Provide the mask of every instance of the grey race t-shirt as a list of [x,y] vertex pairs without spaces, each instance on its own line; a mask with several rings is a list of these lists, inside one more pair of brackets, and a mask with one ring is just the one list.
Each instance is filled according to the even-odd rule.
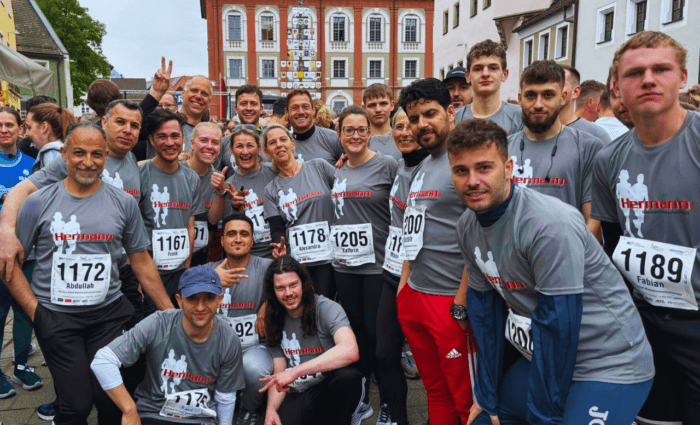
[[[138,203],[140,196],[140,186],[139,171],[136,160],[132,152],[128,152],[126,156],[121,158],[112,156],[107,157],[102,175],[102,181],[110,184],[133,196]],[[64,160],[60,155],[43,168],[28,177],[39,189],[62,180],[66,178],[68,174]]]
[[298,140],[296,132],[294,135],[296,144],[295,153],[296,151],[298,161],[309,161],[310,159],[319,158],[324,160],[333,166],[344,152],[337,137],[337,133],[332,130],[322,127],[314,126],[314,133],[307,140]]
[[[152,240],[153,230],[180,229],[186,229],[190,218],[206,212],[203,200],[203,191],[200,187],[200,178],[196,172],[187,167],[179,166],[177,171],[171,174],[161,170],[149,160],[140,167],[141,196],[139,206],[148,234],[148,239]],[[182,268],[184,263],[167,270],[160,270],[161,274],[171,273]]]
[[[285,314],[282,340],[280,346],[268,347],[273,358],[285,358],[287,362],[287,367],[291,368],[316,358],[335,346],[334,334],[343,327],[351,328],[345,312],[339,304],[320,295],[316,295],[316,304],[317,332],[310,336],[305,336],[300,317],[295,319]],[[293,391],[299,391],[293,384],[289,390]],[[321,382],[322,378],[320,375],[315,383]]]
[[[271,258],[272,254],[270,227],[265,218],[263,200],[265,187],[278,175],[268,163],[263,163],[257,171],[244,174],[236,173],[225,181],[228,188],[228,182],[232,183],[237,190],[243,187],[249,191],[245,202],[244,213],[252,220],[255,227],[254,232],[257,240],[252,247],[251,254],[267,258]],[[233,208],[231,204],[231,197],[227,194],[225,198],[225,217],[229,215],[233,212]]]
[[[199,186],[201,193],[201,198],[205,211],[195,216],[195,222],[199,224],[199,228],[203,228],[208,233],[208,213],[213,201],[215,194],[215,190],[211,183],[211,177],[213,173],[213,170],[209,169],[207,173],[199,177],[200,181]],[[199,235],[199,230],[195,230],[195,241],[199,238],[203,238],[203,236]],[[187,161],[180,161],[180,165],[191,169],[187,163]],[[206,245],[198,250],[193,251],[196,252],[206,249]],[[203,242],[205,239],[199,239]]]
[[[221,313],[229,317],[239,317],[257,313],[264,301],[263,296],[263,283],[265,272],[273,260],[251,255],[244,274],[248,275],[248,279],[241,279],[239,284],[233,284],[230,288],[224,287],[224,299],[221,305]],[[215,270],[225,260],[211,262],[204,265]]]
[[[500,109],[493,115],[485,119],[487,119],[496,123],[510,135],[521,131],[524,127],[522,120],[522,110],[520,106],[503,101]],[[472,104],[470,104],[456,110],[455,125],[457,125],[463,121],[475,118],[474,117],[471,108]]]
[[398,164],[392,157],[376,153],[373,157],[360,166],[352,168],[346,160],[342,168],[335,170],[335,179],[332,191],[335,218],[332,222],[333,226],[351,225],[368,223],[372,225],[372,232],[375,257],[375,262],[350,267],[336,259],[333,260],[333,267],[340,272],[356,274],[381,274],[384,260],[385,245],[389,232],[390,217],[388,199],[395,176]]
[[461,253],[466,261],[470,287],[478,291],[496,290],[505,300],[515,314],[531,319],[538,302],[538,294],[549,296],[583,294],[583,312],[573,381],[595,381],[619,384],[631,384],[643,382],[652,378],[654,374],[652,353],[638,312],[620,275],[592,234],[588,231],[582,216],[577,210],[557,199],[526,188],[515,187],[513,196],[505,213],[495,224],[485,228],[479,224],[474,213],[468,210],[460,219],[457,226]]
[[[698,249],[690,276],[696,302],[700,305],[700,220],[700,212],[694,203],[700,200],[700,113],[689,111],[681,130],[667,142],[651,147],[643,145],[634,129],[601,150],[596,157],[594,175],[592,217],[598,220],[620,224],[626,236]],[[634,296],[642,297],[636,291]]]
[[[281,217],[287,229],[299,225],[320,222],[328,222],[329,228],[334,216],[331,191],[335,178],[335,168],[320,158],[304,162],[299,174],[293,177],[285,178],[278,175],[264,189],[264,214],[267,219],[277,216]],[[305,264],[310,266],[330,263],[330,260],[323,260]]]
[[192,340],[185,332],[183,326],[183,311],[178,308],[154,313],[108,345],[124,366],[132,366],[143,352],[146,357],[146,373],[144,379],[135,392],[138,413],[141,418],[150,418],[171,421],[175,423],[210,424],[219,423],[214,419],[207,418],[185,419],[167,418],[159,415],[167,396],[177,392],[206,389],[209,395],[208,409],[216,411],[215,390],[224,393],[233,393],[245,386],[243,373],[241,347],[235,332],[219,317],[215,317],[213,329],[207,341],[199,343]]
[[392,157],[397,161],[402,159],[402,155],[397,147],[395,142],[393,138],[393,132],[388,133],[388,134],[380,136],[371,136],[369,146],[371,150],[378,152],[384,155]]
[[[398,162],[397,172],[390,192],[389,201],[389,211],[391,219],[390,225],[400,230],[403,228],[403,219],[411,181],[415,171],[419,165],[408,167],[405,165],[405,161],[402,157]],[[399,277],[401,276],[401,269],[391,273]]]
[[414,289],[420,292],[438,295],[455,295],[460,284],[464,264],[458,249],[456,229],[456,223],[466,208],[457,195],[452,182],[448,155],[446,149],[436,154],[426,157],[416,170],[410,185],[407,206],[426,206],[423,239],[423,246],[414,261],[410,261],[411,273],[408,283]]
[[[137,204],[132,197],[110,185],[102,184],[96,193],[83,198],[77,198],[67,192],[63,181],[45,187],[30,195],[23,204],[18,215],[17,235],[26,253],[35,247],[36,263],[30,286],[41,304],[51,310],[63,312],[82,312],[96,310],[116,300],[120,295],[121,282],[119,278],[118,263],[124,248],[128,254],[147,250],[150,244]],[[57,302],[52,302],[51,291],[53,265],[62,279],[56,281]],[[93,303],[101,297],[94,291],[107,282],[108,286],[103,301],[91,305],[84,301],[89,295]],[[91,257],[97,255],[108,256],[103,258]],[[73,259],[61,260],[65,255]]]
[[599,126],[609,134],[611,140],[614,140],[628,132],[629,128],[624,125],[621,121],[614,117],[602,117],[595,121],[595,124]]
[[[513,182],[522,187],[528,187],[548,195],[553,196],[580,210],[583,203],[591,202],[591,186],[594,160],[597,153],[603,146],[603,142],[591,135],[568,127],[563,127],[562,131],[556,137],[543,141],[532,141],[526,136],[524,131],[509,136],[509,154],[514,163],[513,174]],[[555,155],[551,154],[556,143],[557,149]],[[545,180],[548,175],[549,181]],[[521,151],[521,142],[523,147]]]
[[609,144],[612,140],[607,132],[600,126],[594,123],[590,122],[583,118],[579,118],[567,126],[568,127],[576,129],[594,136],[602,141],[605,145]]

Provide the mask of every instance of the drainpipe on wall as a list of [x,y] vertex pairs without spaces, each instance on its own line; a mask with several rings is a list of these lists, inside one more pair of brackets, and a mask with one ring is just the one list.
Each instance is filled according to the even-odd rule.
[[[64,60],[63,60],[66,88],[66,96],[67,108],[71,111],[74,109],[74,104],[72,82],[70,75],[70,61],[69,54],[67,53],[63,55]],[[60,88],[60,81],[59,86]]]
[[576,52],[577,48],[578,16],[578,10],[579,0],[575,0],[574,5],[574,14],[573,18],[574,22],[573,21],[574,28],[573,35],[572,58],[571,65],[574,69],[576,66]]

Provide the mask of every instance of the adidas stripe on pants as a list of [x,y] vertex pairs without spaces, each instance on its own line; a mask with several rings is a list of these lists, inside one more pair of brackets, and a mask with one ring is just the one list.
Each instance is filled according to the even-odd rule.
[[429,418],[431,425],[455,425],[459,416],[463,424],[467,423],[472,402],[473,379],[475,372],[476,345],[470,329],[464,331],[452,317],[449,311],[455,296],[432,295],[416,291],[406,284],[397,296],[397,306],[399,321],[410,346],[427,393]]

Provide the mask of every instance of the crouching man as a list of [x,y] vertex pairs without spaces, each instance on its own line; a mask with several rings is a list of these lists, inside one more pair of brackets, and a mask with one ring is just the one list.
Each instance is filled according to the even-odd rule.
[[274,374],[261,380],[268,382],[261,392],[269,389],[265,425],[304,425],[317,423],[347,425],[359,423],[358,408],[364,394],[363,378],[359,370],[349,365],[359,360],[359,352],[355,337],[345,313],[340,305],[322,296],[316,296],[308,271],[300,263],[288,256],[276,258],[265,273],[264,288],[267,305],[265,316],[265,334],[273,359]]
[[[203,266],[188,269],[181,277],[176,298],[182,310],[170,310],[153,314],[97,352],[91,367],[102,387],[124,414],[124,423],[150,425],[169,425],[174,423],[221,424],[230,425],[233,418],[236,391],[245,387],[241,363],[241,346],[235,331],[217,314],[222,298],[221,280],[213,269]],[[141,352],[146,354],[146,376],[135,392],[138,402],[134,402],[124,386],[118,368],[123,365],[129,366],[136,362]]]

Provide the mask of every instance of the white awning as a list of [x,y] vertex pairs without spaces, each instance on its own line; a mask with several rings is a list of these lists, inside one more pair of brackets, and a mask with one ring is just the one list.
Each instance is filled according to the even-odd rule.
[[52,96],[55,92],[54,75],[52,71],[38,64],[32,60],[5,46],[0,43],[0,79],[7,81],[20,87],[29,89]]

